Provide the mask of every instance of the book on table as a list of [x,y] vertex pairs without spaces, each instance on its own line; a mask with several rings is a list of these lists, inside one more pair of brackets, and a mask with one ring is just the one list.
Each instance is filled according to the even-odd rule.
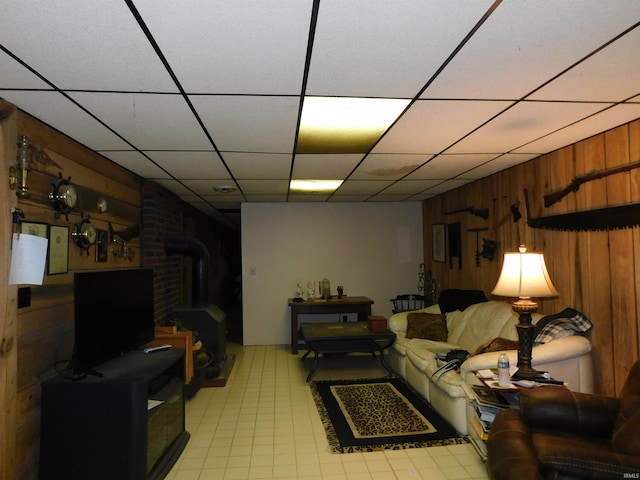
[[496,415],[505,408],[519,408],[518,395],[510,392],[497,392],[484,385],[471,385],[471,390],[474,396],[471,403],[479,419],[485,428],[487,432]]
[[517,393],[504,391],[497,391],[485,385],[472,385],[471,388],[475,397],[475,399],[480,405],[492,407],[496,407],[500,409],[509,408],[519,408],[519,397]]
[[487,441],[490,427],[487,423],[482,421],[476,416],[472,416],[468,422],[470,432],[471,430],[483,441]]
[[487,461],[487,448],[484,440],[483,440],[476,434],[475,430],[471,429],[470,428],[468,437],[471,443],[478,454],[482,461]]

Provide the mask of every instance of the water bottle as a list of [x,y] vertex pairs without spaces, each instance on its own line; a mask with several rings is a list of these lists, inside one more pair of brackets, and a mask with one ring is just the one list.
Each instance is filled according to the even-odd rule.
[[497,365],[498,367],[498,386],[503,387],[508,387],[510,384],[510,366],[509,359],[505,352],[502,352],[499,357]]

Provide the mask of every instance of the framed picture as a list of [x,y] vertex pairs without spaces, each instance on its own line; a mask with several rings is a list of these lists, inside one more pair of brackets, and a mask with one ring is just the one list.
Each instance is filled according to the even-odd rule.
[[51,225],[49,228],[49,245],[48,268],[48,275],[68,273],[69,239],[69,228],[65,226]]
[[23,233],[38,236],[38,237],[47,238],[48,230],[48,224],[44,223],[32,222],[20,222],[20,232]]
[[446,224],[441,223],[439,224],[432,224],[432,260],[435,262],[446,263]]

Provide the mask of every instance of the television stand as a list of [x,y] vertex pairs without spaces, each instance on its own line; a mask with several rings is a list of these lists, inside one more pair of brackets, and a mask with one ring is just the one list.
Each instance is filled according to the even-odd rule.
[[160,480],[166,476],[182,452],[189,439],[189,433],[185,430],[184,385],[184,350],[172,348],[148,355],[140,351],[133,351],[96,367],[97,377],[89,375],[82,379],[74,380],[58,376],[42,382],[40,468],[40,480],[102,479],[107,480]]
[[67,377],[68,378],[74,381],[82,380],[88,376],[93,376],[101,378],[103,377],[103,374],[97,371],[98,370],[89,369],[81,373],[74,373]]

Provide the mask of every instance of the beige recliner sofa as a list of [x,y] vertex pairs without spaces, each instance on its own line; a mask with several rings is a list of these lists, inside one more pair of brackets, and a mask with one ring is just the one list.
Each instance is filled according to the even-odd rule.
[[[496,301],[486,301],[468,306],[462,310],[446,312],[446,341],[436,341],[423,338],[407,338],[408,315],[413,312],[402,312],[392,315],[389,321],[389,328],[396,333],[396,339],[389,353],[389,362],[397,374],[402,377],[419,393],[461,434],[467,434],[467,397],[462,383],[473,383],[475,370],[495,368],[500,351],[489,352],[472,355],[463,362],[458,370],[441,372],[442,361],[437,359],[436,354],[444,354],[454,349],[463,349],[473,354],[480,347],[497,338],[517,340],[518,336],[515,326],[519,321],[510,304]],[[565,333],[562,337],[534,347],[532,354],[532,365],[535,369],[548,372],[553,378],[563,380],[571,390],[586,393],[593,393],[593,380],[590,339],[583,335]],[[437,304],[415,312],[441,314],[440,306]],[[514,349],[506,351],[512,366],[517,364],[518,351]],[[538,322],[544,316],[533,314],[533,323]]]

